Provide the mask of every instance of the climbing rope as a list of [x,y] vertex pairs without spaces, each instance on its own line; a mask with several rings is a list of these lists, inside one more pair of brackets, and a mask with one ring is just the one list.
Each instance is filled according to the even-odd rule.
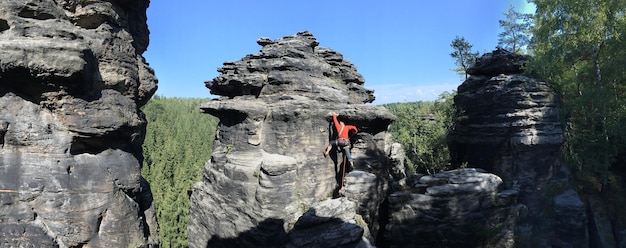
[[344,150],[343,155],[343,164],[341,169],[342,171],[341,184],[340,191],[344,191],[343,192],[339,192],[339,195],[342,196],[343,196],[345,192],[344,183],[345,185],[344,179],[345,177],[346,165],[347,156]]

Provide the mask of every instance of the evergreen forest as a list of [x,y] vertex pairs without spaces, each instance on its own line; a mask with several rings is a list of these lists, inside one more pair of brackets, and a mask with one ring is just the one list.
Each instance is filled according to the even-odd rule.
[[186,98],[168,98],[155,95],[142,109],[146,116],[148,123],[145,140],[143,145],[144,155],[142,174],[150,184],[156,209],[159,226],[159,239],[162,247],[187,247],[187,228],[189,208],[189,193],[193,184],[202,180],[202,169],[204,165],[210,158],[218,119],[210,115],[201,113],[199,108],[200,104],[210,99]]

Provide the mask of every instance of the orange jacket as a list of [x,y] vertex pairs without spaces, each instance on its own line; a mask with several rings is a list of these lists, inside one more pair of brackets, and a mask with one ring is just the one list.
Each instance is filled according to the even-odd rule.
[[341,126],[335,114],[333,114],[333,118],[334,124],[336,129],[339,134],[338,137],[341,138],[349,138],[349,131],[351,130],[355,130],[353,131],[358,132],[358,130],[355,126],[351,125],[345,125],[345,126],[342,131],[341,128]]

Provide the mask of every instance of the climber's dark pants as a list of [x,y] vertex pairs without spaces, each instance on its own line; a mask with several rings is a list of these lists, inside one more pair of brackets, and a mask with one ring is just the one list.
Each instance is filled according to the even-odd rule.
[[335,141],[331,141],[329,144],[329,146],[336,146],[339,148],[343,149],[343,151],[346,156],[348,162],[352,162],[353,160],[351,156],[350,149],[350,141],[347,139],[342,139],[340,138]]

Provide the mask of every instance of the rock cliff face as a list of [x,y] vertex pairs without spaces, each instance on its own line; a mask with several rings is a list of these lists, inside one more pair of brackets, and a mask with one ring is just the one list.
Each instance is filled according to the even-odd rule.
[[[403,159],[398,158],[400,146],[391,144],[386,128],[396,118],[383,108],[363,104],[374,101],[373,92],[363,87],[364,80],[351,63],[344,60],[342,55],[330,49],[319,47],[316,39],[307,31],[274,40],[261,38],[256,42],[263,47],[260,52],[248,55],[239,61],[226,63],[218,70],[221,75],[206,83],[211,92],[223,97],[201,105],[202,111],[219,117],[220,122],[211,160],[205,164],[203,181],[194,185],[191,201],[189,229],[189,243],[191,247],[246,245],[280,247],[343,247],[366,246],[372,244],[378,229],[378,210],[392,181],[401,182],[404,175]],[[329,200],[336,195],[340,179],[343,158],[334,151],[325,159],[321,153],[333,135],[330,116],[331,111],[338,112],[340,120],[356,126],[360,130],[352,139],[355,170],[346,174],[346,199]]]
[[481,57],[467,72],[472,75],[459,87],[455,101],[459,114],[455,128],[449,136],[449,146],[454,164],[481,168],[502,177],[504,188],[519,191],[518,202],[527,208],[529,214],[516,223],[515,235],[519,245],[526,245],[534,247],[577,247],[588,242],[586,232],[585,209],[584,205],[573,189],[571,177],[567,168],[561,161],[560,148],[563,141],[563,133],[559,115],[559,101],[557,93],[545,82],[522,75],[522,66],[528,58],[498,49]]
[[157,229],[149,186],[140,175],[141,147],[145,126],[145,119],[139,109],[156,91],[156,77],[142,56],[148,44],[148,31],[146,23],[146,10],[149,0],[111,1],[31,0],[0,1],[0,100],[0,247],[138,247],[158,244],[156,233]]

